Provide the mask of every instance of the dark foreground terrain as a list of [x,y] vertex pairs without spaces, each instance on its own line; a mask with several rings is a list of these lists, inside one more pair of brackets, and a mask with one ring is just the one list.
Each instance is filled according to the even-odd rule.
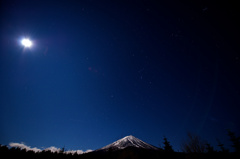
[[35,159],[214,159],[212,158],[221,159],[235,159],[240,158],[240,155],[236,153],[223,152],[203,153],[187,153],[173,152],[169,153],[162,151],[158,151],[142,149],[138,149],[133,147],[129,147],[122,150],[114,151],[110,150],[106,152],[102,151],[97,151],[99,152],[94,151],[89,153],[79,155],[77,154],[66,154],[63,152],[57,153],[53,153],[49,151],[44,151],[36,153],[32,151],[27,151],[24,149],[22,150],[18,148],[12,148],[10,149],[6,146],[1,146],[0,149],[0,153],[1,157],[0,158],[14,158]]

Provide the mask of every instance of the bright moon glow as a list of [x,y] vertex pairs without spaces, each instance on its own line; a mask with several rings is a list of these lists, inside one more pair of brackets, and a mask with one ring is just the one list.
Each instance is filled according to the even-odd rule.
[[32,42],[28,39],[23,39],[21,42],[23,46],[27,47],[31,47],[32,46]]

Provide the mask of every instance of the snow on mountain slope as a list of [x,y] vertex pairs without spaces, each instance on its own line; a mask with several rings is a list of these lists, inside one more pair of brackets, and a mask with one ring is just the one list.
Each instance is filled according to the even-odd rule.
[[146,143],[139,139],[131,135],[130,135],[128,136],[127,136],[114,142],[113,143],[106,146],[97,150],[97,151],[102,150],[107,150],[112,149],[114,150],[123,149],[127,147],[133,147],[147,149],[158,150],[158,148],[147,143]]

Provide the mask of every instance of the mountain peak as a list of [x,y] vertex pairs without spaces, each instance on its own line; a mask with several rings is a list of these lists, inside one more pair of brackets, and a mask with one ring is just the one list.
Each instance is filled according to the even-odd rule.
[[125,136],[125,137],[114,142],[113,143],[106,146],[100,149],[97,150],[107,150],[112,149],[114,150],[123,149],[127,147],[131,147],[147,149],[157,150],[158,148],[151,145],[137,138],[132,135],[128,135],[130,136]]
[[136,137],[132,136],[134,135],[129,135],[124,138],[131,138],[131,139]]
[[132,140],[135,138],[133,135],[130,135],[126,136],[119,140],[127,139]]

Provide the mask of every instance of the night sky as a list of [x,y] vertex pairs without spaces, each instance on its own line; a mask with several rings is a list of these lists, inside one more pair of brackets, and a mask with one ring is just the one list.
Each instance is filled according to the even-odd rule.
[[[11,142],[22,143],[33,147],[44,148],[52,146],[69,149],[85,150],[90,149],[95,150],[127,135],[132,135],[146,142],[156,146],[162,145],[163,135],[167,137],[175,150],[180,150],[181,143],[189,131],[197,134],[217,148],[216,137],[227,146],[231,144],[227,135],[227,128],[240,135],[240,47],[239,15],[239,6],[236,1],[184,1],[170,0],[166,1],[136,0],[121,1],[79,0],[74,1],[46,0],[1,0],[0,15],[0,32],[1,45],[0,56],[0,144],[7,145]],[[21,44],[22,38],[28,38],[33,41],[33,47],[25,48]]]

